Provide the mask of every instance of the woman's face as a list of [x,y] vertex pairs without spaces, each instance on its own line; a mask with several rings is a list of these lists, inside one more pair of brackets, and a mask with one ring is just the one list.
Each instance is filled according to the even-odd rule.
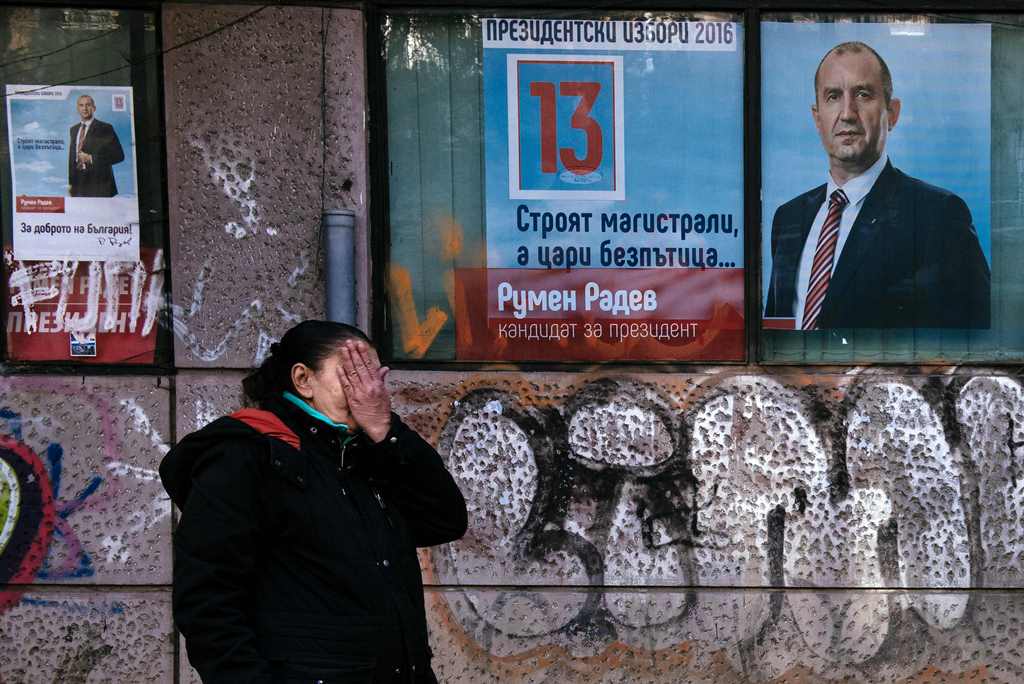
[[342,355],[339,346],[335,351],[320,362],[320,367],[315,371],[301,364],[295,365],[300,377],[295,376],[296,370],[293,370],[293,381],[299,393],[311,406],[325,415],[333,421],[346,423],[353,430],[358,427],[350,413],[347,398],[341,383],[342,367],[341,363]]

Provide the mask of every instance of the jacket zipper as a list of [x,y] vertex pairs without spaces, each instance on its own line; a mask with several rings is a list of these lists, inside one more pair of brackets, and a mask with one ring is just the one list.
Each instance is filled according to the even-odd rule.
[[[345,456],[348,445],[348,442],[343,442],[340,452],[339,461],[339,476],[344,472],[345,462]],[[341,491],[343,495],[347,497],[347,492],[344,486],[345,485],[341,485]]]
[[394,527],[393,523],[388,512],[387,507],[384,502],[379,492],[376,488],[373,488],[373,493],[390,527]]

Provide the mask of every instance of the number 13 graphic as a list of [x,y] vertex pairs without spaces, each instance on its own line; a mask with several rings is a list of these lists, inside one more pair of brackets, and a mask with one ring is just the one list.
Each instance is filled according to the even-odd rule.
[[623,132],[624,106],[622,57],[617,55],[545,55],[512,53],[506,56],[506,78],[504,85],[507,93],[508,179],[510,199],[625,200],[625,173]]
[[[593,172],[600,166],[603,156],[603,134],[599,123],[589,115],[601,90],[601,84],[596,82],[565,81],[559,84],[559,96],[580,98],[570,120],[571,127],[584,131],[586,138],[586,151],[584,159],[579,159],[573,147],[558,148],[558,156],[566,169],[577,175],[585,175]],[[543,173],[556,173],[557,124],[555,84],[551,82],[535,81],[530,84],[530,95],[540,99],[540,133],[541,169]]]

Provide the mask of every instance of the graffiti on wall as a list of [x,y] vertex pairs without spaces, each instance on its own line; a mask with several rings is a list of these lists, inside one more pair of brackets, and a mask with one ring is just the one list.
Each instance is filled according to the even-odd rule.
[[[0,441],[0,584],[26,584],[34,580],[44,561],[53,534],[55,513],[51,486],[43,460],[15,437],[1,436]],[[22,592],[16,589],[0,592],[0,612],[17,603]]]
[[[152,407],[145,399],[132,395],[110,397],[109,386],[83,387],[83,382],[39,377],[30,379],[8,378],[0,389],[0,485],[0,635],[38,633],[38,642],[12,643],[0,658],[0,681],[7,672],[14,676],[27,664],[32,675],[63,682],[84,682],[112,653],[117,660],[116,644],[125,642],[119,634],[135,617],[125,615],[125,601],[105,595],[68,592],[68,585],[169,582],[169,551],[161,550],[169,532],[171,508],[153,465],[168,448],[152,417]],[[41,591],[41,585],[60,585],[59,591]]]
[[[60,444],[48,443],[41,457],[22,441],[22,416],[6,407],[0,411],[0,416],[7,424],[6,435],[0,435],[0,471],[3,481],[0,497],[0,518],[2,525],[0,536],[0,583],[19,585],[41,580],[63,580],[93,577],[94,573],[91,555],[84,550],[76,532],[67,522],[68,517],[87,504],[103,482],[102,476],[92,475],[82,489],[67,499],[61,497],[64,450]],[[6,591],[0,602],[0,610],[18,602],[21,590]]]
[[[231,298],[234,314],[209,305],[208,285],[228,282],[215,276],[215,257],[211,256],[200,262],[192,285],[191,296],[170,307],[172,331],[178,343],[197,359],[205,363],[213,363],[241,346],[237,339],[253,335],[251,364],[260,365],[281,332],[308,317],[296,312],[296,303],[273,292],[274,303],[265,305],[262,297],[246,297],[239,306],[235,305],[236,296]],[[223,224],[224,234],[234,242],[260,237],[264,242],[254,248],[253,259],[262,254],[279,256],[279,250],[261,248],[276,240],[293,239],[288,226],[272,225],[259,201],[258,182],[265,164],[248,145],[237,140],[221,139],[220,132],[209,132],[189,136],[187,148],[197,155],[196,162],[205,183],[210,183],[217,189],[221,199],[227,202],[226,220]],[[284,279],[289,291],[300,292],[306,287],[315,287],[316,255],[308,246],[297,248],[290,243],[287,252],[297,257]],[[232,271],[230,282],[235,283],[239,274]],[[258,284],[250,290],[258,292],[264,288]],[[238,246],[228,245],[229,250],[236,251]],[[223,296],[219,288],[213,294]]]
[[[25,262],[11,260],[8,265],[11,310],[8,322],[8,332],[32,334],[39,332],[129,332],[147,336],[153,328],[163,304],[163,274],[164,264],[162,250],[155,250],[146,262],[90,262],[81,270],[77,261]],[[45,321],[38,310],[40,304],[48,304]],[[69,311],[69,304],[81,310]],[[127,308],[123,304],[126,295],[128,300]]]
[[[590,657],[607,669],[610,651],[625,648],[650,654],[715,653],[745,678],[768,679],[801,669],[821,675],[875,679],[895,667],[907,674],[940,658],[919,662],[907,654],[907,644],[940,643],[945,635],[967,631],[993,644],[1017,617],[999,613],[997,602],[972,605],[973,595],[956,589],[1022,585],[1024,479],[1018,472],[1024,451],[1024,391],[1008,378],[930,379],[914,383],[885,378],[843,379],[835,386],[787,386],[768,376],[714,377],[679,390],[626,379],[591,380],[564,398],[549,400],[540,392],[481,387],[461,396],[440,432],[440,449],[467,496],[471,519],[468,536],[433,555],[437,582],[463,587],[446,604],[453,623],[490,658],[537,661],[537,649],[551,649],[578,665]],[[1024,658],[1016,649],[995,649],[1006,667],[1024,677]],[[786,587],[787,591],[730,591],[741,587]],[[473,585],[509,585],[514,588],[472,590]],[[867,586],[897,591],[854,591]],[[970,669],[968,657],[956,670]]]
[[[3,597],[3,608],[15,604],[24,586],[34,582],[69,582],[95,579],[98,565],[107,569],[127,567],[147,557],[150,549],[136,547],[141,535],[159,531],[163,525],[169,525],[170,503],[162,490],[156,470],[145,465],[154,460],[151,456],[139,457],[120,437],[129,434],[142,440],[140,446],[158,456],[169,448],[141,405],[135,398],[111,399],[93,395],[96,411],[87,415],[99,424],[89,426],[101,437],[98,443],[86,445],[80,432],[69,454],[62,443],[53,440],[40,447],[25,434],[27,424],[48,425],[68,414],[51,415],[52,407],[41,407],[28,414],[10,406],[0,406],[0,583],[17,586]],[[54,396],[65,396],[73,388],[62,381],[35,380],[54,392]],[[90,452],[97,447],[103,458],[94,463]]]

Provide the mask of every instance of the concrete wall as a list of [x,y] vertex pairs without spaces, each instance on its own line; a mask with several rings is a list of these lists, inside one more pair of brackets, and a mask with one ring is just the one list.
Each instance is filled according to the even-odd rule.
[[174,645],[170,632],[171,507],[155,470],[167,448],[171,407],[170,379],[162,377],[67,378],[31,376],[0,378],[0,579],[0,681],[10,684],[21,682],[174,682]]
[[[366,265],[365,236],[367,210],[363,22],[360,12],[270,7],[220,33],[165,56],[165,93],[176,367],[248,367],[261,361],[272,341],[297,321],[322,316],[325,308],[319,233],[322,208],[354,209],[362,248],[356,258]],[[170,5],[164,12],[164,43],[169,49],[254,11],[252,7],[215,8]],[[365,322],[368,301],[364,298],[359,312]],[[324,46],[321,33],[331,36]]]
[[[463,541],[421,553],[436,670],[444,682],[1024,681],[1021,517],[1024,513],[1024,387],[1016,370],[715,368],[700,374],[638,373],[394,372],[392,384],[396,408],[441,451],[470,501],[471,531]],[[321,206],[354,208],[365,251],[367,197],[363,18],[354,10],[268,8],[222,33],[164,56],[176,376],[29,376],[0,378],[0,482],[18,482],[17,501],[0,485],[0,671],[1,682],[192,682],[194,678],[173,629],[169,607],[172,511],[154,472],[169,442],[239,405],[239,379],[289,325],[324,311],[318,228]],[[254,10],[180,4],[164,9],[164,44],[171,47]],[[369,302],[364,268],[361,316]]]
[[1021,421],[1024,393],[1018,380],[987,373],[955,377],[859,374],[755,375],[725,370],[702,376],[654,374],[402,374],[397,390],[398,403],[422,433],[436,441],[470,501],[471,532],[463,540],[432,552],[430,575],[449,590],[430,597],[440,670],[452,681],[854,681],[1021,680],[1024,657],[1020,650],[1021,594],[1005,590],[1021,586],[1021,484],[1016,473],[1024,439]]

